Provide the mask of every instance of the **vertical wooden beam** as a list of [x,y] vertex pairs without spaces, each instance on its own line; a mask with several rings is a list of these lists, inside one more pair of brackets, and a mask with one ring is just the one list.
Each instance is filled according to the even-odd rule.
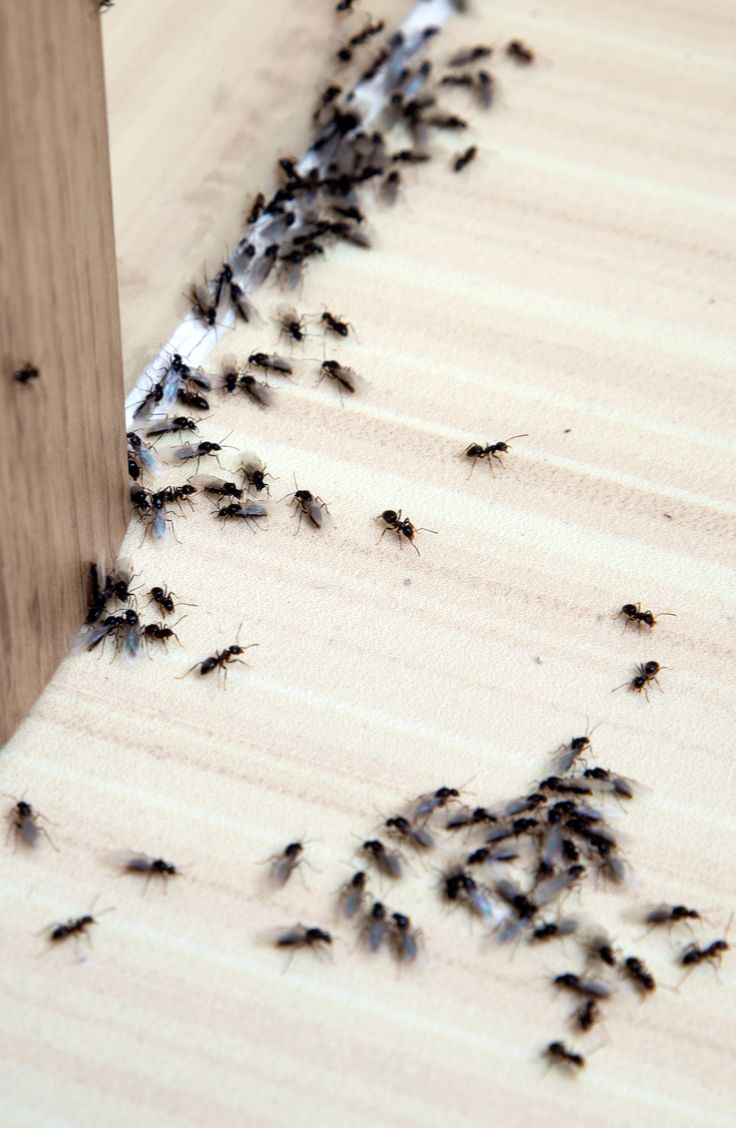
[[[83,620],[86,592],[86,563],[104,549],[110,558],[118,549],[124,532],[126,479],[121,349],[100,20],[94,0],[0,0],[0,408],[3,420],[0,453],[0,742],[12,732],[45,684]],[[41,375],[23,386],[11,376],[26,360],[37,366]]]

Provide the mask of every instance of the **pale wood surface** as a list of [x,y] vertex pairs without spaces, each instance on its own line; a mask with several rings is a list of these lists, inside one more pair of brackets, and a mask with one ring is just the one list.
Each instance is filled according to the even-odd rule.
[[[331,503],[333,531],[296,537],[285,504],[258,535],[216,527],[204,507],[176,524],[181,543],[157,552],[133,528],[126,544],[146,585],[165,580],[192,607],[178,629],[184,647],[132,669],[90,656],[65,662],[2,757],[2,791],[27,794],[50,819],[59,852],[5,853],[0,960],[5,1124],[612,1125],[731,1125],[734,1117],[734,962],[695,972],[682,990],[667,937],[634,944],[640,929],[624,919],[632,897],[584,898],[628,949],[643,947],[663,985],[644,1005],[622,990],[589,1048],[605,1043],[576,1082],[541,1070],[538,1048],[566,1031],[567,1006],[545,983],[575,955],[499,951],[464,919],[438,908],[429,866],[386,897],[425,927],[426,962],[408,975],[356,953],[346,928],[332,963],[296,957],[287,971],[262,934],[297,919],[333,927],[333,891],[350,872],[355,844],[404,798],[441,784],[464,784],[477,804],[517,795],[548,769],[548,755],[561,741],[595,723],[596,759],[652,787],[623,817],[639,900],[683,900],[710,911],[703,938],[721,935],[734,905],[734,768],[733,159],[728,141],[733,103],[730,8],[573,2],[542,5],[532,19],[501,3],[447,30],[448,45],[523,35],[540,51],[540,65],[527,73],[499,63],[500,105],[475,128],[483,159],[461,179],[440,162],[416,175],[395,210],[375,213],[376,251],[341,250],[311,272],[298,305],[311,312],[328,303],[354,323],[361,340],[337,351],[369,380],[365,393],[344,405],[306,371],[265,414],[239,403],[217,408],[205,433],[260,452],[286,493],[293,476]],[[167,893],[113,877],[104,855],[131,846],[190,867]],[[173,680],[197,659],[232,641],[242,620],[242,641],[261,643],[222,691],[205,680]],[[85,910],[96,895],[102,916],[91,949],[44,952],[42,925]],[[263,858],[303,834],[315,867],[276,895],[265,884]],[[456,455],[468,442],[520,433],[504,472],[468,474]],[[421,558],[378,535],[373,515],[396,505],[438,534],[420,539]],[[610,618],[630,598],[676,614],[646,640]],[[669,667],[651,703],[611,689],[650,656]],[[170,117],[142,107],[126,141],[155,148],[178,107],[161,63]],[[169,284],[158,265],[150,329],[163,331],[190,263],[180,256]],[[270,328],[229,338],[223,349],[274,345]],[[255,156],[265,167],[282,140],[264,135]],[[129,39],[118,47],[131,85],[137,55]],[[108,62],[112,90],[120,83],[111,22]],[[172,32],[184,57],[182,19]],[[322,358],[319,337],[304,352]]]
[[[76,632],[86,602],[82,561],[118,548],[126,523],[124,438],[121,429],[122,372],[101,37],[86,0],[62,0],[50,6],[41,0],[21,4],[0,0],[0,144],[3,166],[0,188],[0,370],[4,437],[0,454],[0,636],[6,661],[0,681],[0,739],[6,739],[45,685]],[[11,374],[29,361],[42,375],[25,385],[14,382]]]

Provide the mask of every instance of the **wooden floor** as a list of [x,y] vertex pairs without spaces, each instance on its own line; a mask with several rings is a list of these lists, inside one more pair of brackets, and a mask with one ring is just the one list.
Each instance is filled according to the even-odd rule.
[[[525,71],[498,59],[499,105],[473,121],[479,160],[455,178],[443,158],[411,176],[397,205],[374,211],[375,250],[342,249],[311,270],[297,303],[307,313],[329,306],[354,324],[359,339],[338,351],[367,381],[366,391],[344,403],[316,379],[313,358],[267,413],[237,402],[213,410],[205,436],[260,453],[275,476],[275,499],[300,484],[328,501],[335,526],[323,534],[296,528],[285,502],[260,532],[217,526],[204,505],[176,523],[177,542],[158,550],[132,526],[125,545],[145,588],[164,582],[189,604],[169,654],[130,668],[90,654],[65,661],[1,758],[0,790],[37,804],[58,849],[4,850],[0,952],[3,1124],[13,1125],[473,1125],[733,1125],[734,965],[697,969],[683,986],[674,958],[688,934],[648,938],[627,916],[639,901],[684,901],[708,912],[699,940],[722,935],[734,907],[736,790],[733,762],[736,496],[733,377],[734,186],[731,5],[552,0],[521,16],[515,3],[476,4],[474,13],[446,29],[435,50],[520,36],[537,48],[540,64]],[[234,1],[213,21],[207,4],[121,0],[104,16],[126,369],[131,383],[186,309],[180,291],[237,238],[240,214],[278,156],[301,149],[324,58],[337,39],[324,4],[238,20]],[[362,955],[334,914],[334,891],[353,871],[357,844],[405,799],[443,784],[464,785],[474,806],[524,794],[561,742],[595,724],[595,759],[650,788],[619,817],[638,887],[624,896],[597,892],[565,907],[601,919],[627,951],[644,949],[661,987],[646,1003],[622,987],[601,1030],[576,1040],[548,978],[575,960],[574,950],[507,951],[439,904],[429,863],[384,896],[424,928],[424,963],[398,974],[387,958]],[[299,952],[289,966],[268,943],[269,929],[301,920],[336,932],[334,962]],[[164,856],[185,869],[165,890],[116,876],[107,854],[126,848]],[[258,645],[221,690],[207,679],[175,677],[237,635]],[[261,863],[292,838],[305,836],[314,868],[275,893]],[[90,909],[101,915],[91,945],[48,950],[39,929]],[[544,1072],[539,1050],[555,1036],[594,1052],[580,1078]],[[480,465],[470,479],[459,454],[470,441],[496,441],[525,431],[494,478]],[[418,535],[421,557],[381,534],[374,515],[391,506],[438,533]],[[677,614],[661,620],[650,640],[611,618],[624,601]],[[614,689],[651,657],[667,667],[650,701]],[[277,347],[277,332],[270,325],[227,337],[222,352]],[[266,316],[281,300],[275,288],[257,302]],[[318,335],[302,355],[322,360]]]

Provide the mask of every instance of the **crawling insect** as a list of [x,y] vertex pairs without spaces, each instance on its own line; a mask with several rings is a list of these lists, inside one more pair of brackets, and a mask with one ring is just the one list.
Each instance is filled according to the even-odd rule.
[[[24,846],[32,848],[36,846],[39,836],[43,835],[56,850],[57,848],[44,826],[38,824],[40,819],[45,820],[45,816],[24,799],[16,800],[13,806],[8,813],[9,833],[13,834],[16,843],[21,842]],[[14,796],[5,796],[14,799]]]
[[339,892],[339,901],[342,913],[346,918],[353,918],[362,907],[366,893],[367,875],[364,871],[357,871],[341,888]]
[[477,157],[477,146],[473,145],[462,152],[454,156],[451,162],[451,167],[455,173],[459,173]]
[[256,643],[243,646],[236,642],[202,661],[196,663],[179,678],[184,677],[196,669],[201,676],[206,676],[214,670],[223,671],[226,683],[228,666],[234,663],[247,664],[241,657],[247,649],[254,648],[260,644]]
[[564,937],[573,933],[578,929],[578,922],[572,918],[566,918],[559,921],[539,921],[529,936],[529,943],[545,943],[550,940]]
[[142,627],[141,635],[146,644],[154,642],[161,642],[167,651],[167,642],[173,638],[181,645],[180,639],[173,628],[182,620],[178,619],[171,627],[163,622],[155,623],[149,623]]
[[293,342],[300,343],[304,341],[305,337],[305,321],[291,306],[281,306],[277,312],[277,322],[281,329],[281,335],[285,335]]
[[320,364],[318,384],[326,377],[333,381],[341,395],[343,391],[354,394],[359,386],[359,378],[353,369],[343,365],[333,359],[326,359]]
[[40,378],[40,371],[36,366],[28,362],[24,364],[21,368],[15,371],[12,378],[17,382],[23,384],[27,384],[32,380]]
[[142,853],[126,855],[119,861],[120,870],[125,874],[141,875],[146,877],[146,888],[151,878],[158,877],[165,883],[172,877],[179,875],[179,871],[175,865],[160,858],[154,858]]
[[320,321],[325,325],[325,331],[329,331],[338,336],[345,338],[349,335],[349,331],[350,327],[348,323],[326,310],[321,316]]
[[267,371],[271,371],[283,375],[291,375],[293,371],[292,365],[287,361],[280,357],[274,354],[268,354],[261,352],[251,353],[248,359],[248,363],[254,367],[261,368]]
[[419,950],[420,931],[412,927],[410,918],[404,914],[399,912],[392,913],[389,936],[392,950],[396,959],[399,963],[414,962],[417,958]]
[[573,973],[568,972],[555,976],[552,983],[559,988],[565,989],[588,998],[598,999],[610,997],[613,993],[613,987],[599,980],[585,980]]
[[473,460],[469,477],[471,477],[477,461],[486,461],[492,473],[494,473],[493,464],[494,460],[503,466],[502,454],[507,454],[510,448],[508,444],[514,439],[522,437],[530,437],[526,434],[517,434],[506,440],[484,445],[472,442],[464,451],[463,455]]
[[[654,628],[658,620],[651,610],[642,611],[640,603],[634,604],[630,603],[622,606],[620,610],[613,618],[619,618],[623,616],[625,621],[625,626],[632,624],[637,626],[640,633],[642,624],[648,626],[650,630]],[[675,613],[668,613],[660,612],[659,615],[664,615],[676,618]]]
[[681,904],[675,905],[661,904],[646,911],[643,918],[645,923],[650,924],[653,928],[662,925],[673,925],[680,922],[690,920],[701,920],[701,914],[696,910]]
[[535,55],[533,50],[529,48],[521,41],[517,39],[513,39],[507,44],[505,49],[506,55],[520,65],[529,65],[535,61]]
[[571,1020],[575,1026],[583,1032],[589,1032],[592,1028],[602,1017],[602,1012],[597,1002],[592,999],[588,999],[576,1009],[571,1016]]
[[295,535],[299,532],[302,517],[306,516],[311,525],[318,529],[323,528],[326,522],[325,515],[329,516],[329,510],[327,505],[321,497],[312,494],[309,490],[297,488],[293,493],[284,496],[292,498],[289,504],[293,506],[298,515],[298,521]]
[[385,905],[381,902],[374,902],[370,911],[366,915],[361,925],[360,936],[362,943],[372,952],[379,951],[386,941],[388,936],[388,929]]
[[567,1048],[564,1042],[560,1041],[553,1041],[548,1044],[543,1053],[550,1063],[573,1069],[582,1069],[585,1065],[585,1058],[580,1054]]
[[643,994],[653,992],[656,988],[656,982],[644,963],[639,958],[634,956],[630,956],[625,959],[621,965],[621,973],[632,981],[639,991]]
[[330,933],[318,927],[307,927],[300,924],[280,934],[275,941],[277,947],[284,948],[289,948],[294,950],[307,948],[316,951],[324,950],[333,943]]
[[377,839],[363,841],[361,849],[371,860],[376,867],[382,874],[395,880],[402,876],[402,856],[398,850],[389,850]]
[[386,527],[383,531],[380,540],[389,531],[395,532],[399,541],[400,547],[403,547],[403,539],[407,539],[417,553],[417,555],[421,555],[418,548],[414,543],[414,539],[417,532],[426,531],[436,535],[436,531],[422,527],[416,527],[408,517],[403,518],[401,508],[399,511],[385,510],[375,519],[384,521]]
[[643,693],[647,700],[649,700],[648,689],[649,684],[656,683],[657,687],[661,690],[657,675],[663,667],[656,661],[650,660],[645,663],[636,665],[636,673],[629,681],[614,689],[613,692],[625,687],[631,692]]
[[426,828],[419,826],[414,826],[405,816],[394,816],[387,819],[384,825],[388,833],[392,834],[412,845],[418,850],[424,850],[434,848],[434,839]]
[[280,853],[275,855],[270,859],[271,865],[271,872],[273,880],[278,886],[284,886],[301,862],[304,849],[303,844],[297,840],[288,844]]
[[682,966],[693,967],[707,961],[720,964],[725,952],[731,949],[726,939],[716,939],[703,949],[694,943],[690,944],[681,955],[679,961]]

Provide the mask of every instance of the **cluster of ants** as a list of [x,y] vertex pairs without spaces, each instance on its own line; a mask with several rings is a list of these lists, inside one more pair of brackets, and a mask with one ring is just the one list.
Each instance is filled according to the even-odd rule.
[[[580,1037],[603,1021],[605,1004],[625,983],[643,1000],[657,989],[656,979],[640,955],[621,951],[600,926],[563,913],[563,902],[590,879],[609,887],[625,888],[630,876],[617,836],[604,809],[606,801],[631,802],[639,788],[636,782],[599,765],[589,765],[590,735],[573,737],[555,752],[553,773],[534,782],[531,792],[504,803],[473,807],[464,804],[459,788],[443,786],[412,801],[400,812],[392,815],[357,848],[365,867],[358,869],[336,892],[336,910],[340,919],[355,926],[358,946],[371,955],[387,949],[399,964],[416,964],[423,950],[423,933],[405,913],[388,909],[383,892],[370,890],[371,874],[385,887],[397,888],[409,869],[407,855],[431,859],[441,850],[451,859],[437,869],[436,893],[448,909],[460,911],[486,928],[489,939],[501,945],[524,941],[535,949],[574,940],[582,961],[578,969],[551,973],[549,986],[575,1000],[567,1023]],[[659,904],[635,910],[634,916],[649,932],[701,923],[700,911],[682,904]],[[274,934],[275,946],[289,950],[329,951],[334,936],[322,926],[298,924]],[[675,960],[687,976],[698,964],[718,965],[730,945],[723,936],[701,946],[693,940],[682,947]],[[270,860],[272,883],[282,888],[305,859],[304,842],[293,841]],[[585,1066],[585,1056],[558,1038],[542,1048],[543,1058],[574,1073]]]

